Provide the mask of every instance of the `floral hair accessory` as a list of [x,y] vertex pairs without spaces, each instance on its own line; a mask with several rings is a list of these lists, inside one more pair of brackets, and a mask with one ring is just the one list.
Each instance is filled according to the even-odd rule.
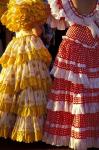
[[25,30],[31,30],[35,24],[44,24],[46,22],[47,18],[48,17],[50,13],[50,9],[48,4],[44,2],[42,1],[44,0],[10,0],[8,5],[8,9],[2,17],[1,20],[2,24],[4,24],[10,31],[17,32],[22,29]]

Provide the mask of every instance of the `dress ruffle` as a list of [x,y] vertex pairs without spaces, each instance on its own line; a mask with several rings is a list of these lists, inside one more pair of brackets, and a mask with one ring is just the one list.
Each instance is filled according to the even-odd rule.
[[26,117],[18,116],[16,118],[16,115],[11,113],[12,114],[8,113],[10,114],[6,113],[2,113],[1,111],[0,116],[1,121],[0,124],[0,136],[5,138],[9,138],[8,137],[12,139],[13,140],[20,142],[24,142],[29,143],[34,141],[38,141],[42,139],[42,133],[44,121],[44,117],[43,116],[39,117],[36,117],[31,115],[31,118],[30,116]]
[[9,44],[5,52],[1,58],[0,59],[0,64],[4,66],[2,67],[6,67],[13,64],[18,65],[22,65],[22,63],[24,63],[28,61],[34,60],[38,60],[39,59],[43,61],[44,62],[49,65],[51,58],[51,57],[48,51],[45,47],[40,39],[36,37],[29,35],[30,36],[26,36],[17,38],[13,38],[13,39]]
[[1,96],[0,105],[0,112],[1,110],[0,119],[0,136],[5,138],[9,137],[14,140],[21,142],[22,141],[27,143],[40,140],[42,139],[42,132],[44,121],[44,120],[46,113],[46,107],[47,95],[51,85],[51,80],[50,75],[48,69],[51,60],[51,56],[48,51],[43,44],[40,38],[33,35],[25,35],[27,36],[19,37],[14,37],[10,43],[9,44],[0,60],[0,62],[3,68],[2,69],[0,76],[0,98]]
[[69,136],[65,137],[66,136],[62,137],[64,136],[52,136],[50,133],[50,135],[46,133],[44,135],[44,140],[46,140],[46,143],[50,144],[49,143],[52,145],[61,146],[65,145],[63,146],[68,146],[68,144],[70,148],[71,147],[73,149],[86,150],[87,148],[91,148],[95,146],[95,147],[99,147],[99,139],[95,140],[97,139],[93,139],[89,137],[88,139],[87,137],[87,143],[85,139],[79,139],[75,140],[75,138],[73,138],[69,139]]
[[99,42],[98,44],[99,39],[93,37],[88,27],[74,24],[67,30],[66,36],[63,40],[60,45],[59,50],[52,69],[51,73],[54,77],[53,86],[52,84],[51,91],[48,96],[47,111],[47,118],[45,123],[43,141],[49,144],[59,146],[68,146],[73,149],[78,150],[86,150],[89,148],[94,147],[99,148],[99,128],[97,123],[99,119],[99,58]]
[[69,25],[71,25],[76,23],[77,24],[89,27],[89,28],[91,31],[93,35],[94,38],[97,35],[99,38],[99,30],[97,24],[99,25],[99,0],[97,3],[96,8],[91,14],[87,15],[82,15],[77,12],[73,5],[72,1],[70,0],[55,0],[51,1],[53,0],[48,0],[48,2],[50,5],[51,9],[52,17],[49,17],[48,22],[51,26],[55,28],[56,27],[61,30],[65,30],[65,29],[69,23]]
[[43,2],[44,1],[34,1],[30,0],[24,1],[16,1],[10,0],[8,5],[8,9],[2,16],[1,20],[2,24],[6,26],[10,31],[16,32],[21,30],[22,29],[27,30],[31,30],[35,24],[44,24],[46,22],[47,18],[49,15],[49,6],[48,4]]

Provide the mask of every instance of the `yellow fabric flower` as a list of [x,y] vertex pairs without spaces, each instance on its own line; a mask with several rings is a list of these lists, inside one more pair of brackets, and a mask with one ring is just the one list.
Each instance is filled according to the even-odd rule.
[[[10,31],[17,32],[21,30],[22,29],[27,30],[31,30],[35,24],[41,24],[45,23],[47,18],[49,14],[49,5],[39,0],[36,0],[36,2],[33,0],[32,1],[30,0],[24,0],[22,2],[24,3],[20,4],[16,4],[16,2],[14,5],[14,1],[11,1],[8,6],[8,9],[2,17],[1,20],[2,24],[6,25],[6,26]],[[29,1],[32,3],[30,4]]]

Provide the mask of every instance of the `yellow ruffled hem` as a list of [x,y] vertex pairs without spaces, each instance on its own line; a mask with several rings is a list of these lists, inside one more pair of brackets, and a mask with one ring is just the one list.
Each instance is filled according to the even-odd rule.
[[43,105],[41,106],[36,105],[38,106],[34,105],[35,106],[20,106],[14,103],[13,104],[9,103],[2,101],[4,102],[0,102],[0,111],[5,112],[14,113],[18,115],[23,117],[34,116],[38,117],[43,115],[43,117],[46,113],[46,106]]
[[36,131],[35,133],[31,133],[27,131],[24,133],[24,130],[23,132],[21,131],[15,131],[17,132],[13,132],[11,138],[11,139],[15,141],[22,142],[22,141],[26,143],[29,143],[34,141],[38,141],[42,140],[42,135],[41,131]]
[[3,128],[1,129],[0,130],[0,137],[4,137],[5,139],[10,138],[15,141],[28,143],[36,141],[38,141],[42,140],[42,135],[41,131],[36,131],[36,133],[31,133],[27,131],[24,133],[24,131],[20,131],[14,132],[14,130],[11,137],[11,133],[8,128]]
[[51,85],[51,79],[49,78],[45,79],[41,79],[30,77],[32,78],[24,78],[24,80],[20,81],[16,81],[16,83],[12,85],[8,84],[7,86],[7,84],[3,84],[3,80],[0,84],[0,93],[4,93],[7,94],[5,93],[12,94],[13,94],[20,91],[25,89],[29,87],[32,87],[33,90],[42,90],[46,92],[48,92]]

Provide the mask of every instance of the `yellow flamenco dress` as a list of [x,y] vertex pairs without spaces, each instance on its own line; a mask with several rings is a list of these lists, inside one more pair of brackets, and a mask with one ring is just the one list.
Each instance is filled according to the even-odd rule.
[[[41,39],[37,36],[33,35],[32,30],[24,30],[23,25],[17,28],[13,24],[11,29],[17,29],[16,35],[8,45],[4,53],[0,59],[0,63],[2,66],[2,70],[0,76],[0,137],[9,138],[20,142],[22,141],[28,143],[30,142],[42,140],[43,127],[45,118],[46,116],[46,109],[47,95],[50,88],[51,82],[51,80],[48,69],[51,59],[51,57],[48,51],[44,45]],[[9,24],[14,20],[6,20],[9,18],[8,11],[12,12],[12,6],[5,14],[1,20],[3,24],[7,24],[9,27]],[[23,29],[19,30],[22,26]]]
[[10,137],[14,140],[22,141],[27,142],[31,142],[34,140],[39,141],[37,140],[41,140],[42,136],[43,124],[46,112],[46,103],[47,93],[49,89],[51,82],[51,81],[48,70],[48,66],[51,58],[49,53],[43,44],[40,38],[35,36],[31,34],[22,36],[24,35],[16,37],[14,37],[7,47],[5,52],[2,57],[1,56],[0,62],[3,68],[0,75],[0,112],[1,110],[0,117],[0,136],[9,137]]

